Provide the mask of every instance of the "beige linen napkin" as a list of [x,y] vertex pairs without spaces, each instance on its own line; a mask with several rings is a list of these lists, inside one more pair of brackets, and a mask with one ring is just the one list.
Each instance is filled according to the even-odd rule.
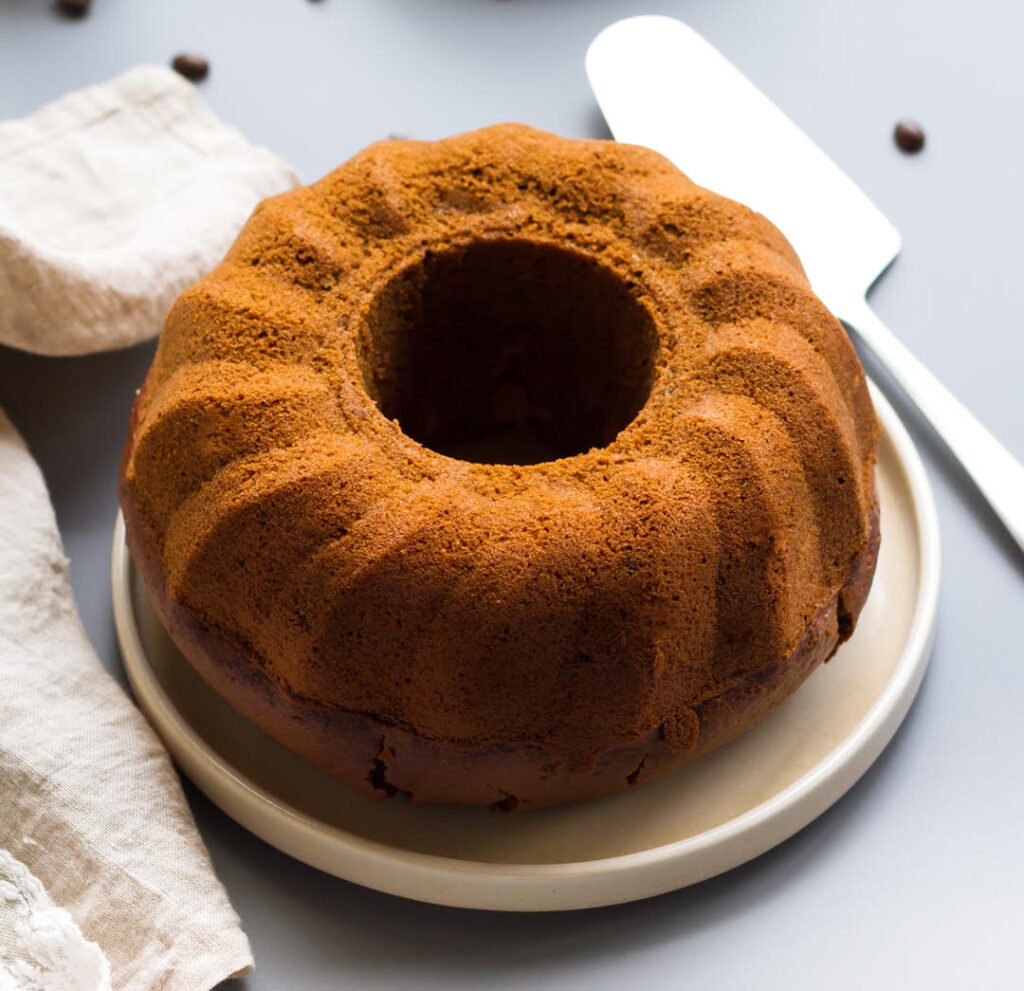
[[[167,755],[147,723],[99,663],[75,612],[56,524],[41,474],[11,424],[0,410],[0,991],[203,991],[252,967],[248,942],[213,870]],[[258,199],[296,184],[296,175],[283,163],[216,120],[189,85],[167,69],[143,66],[107,84],[70,95],[22,121],[0,123],[0,341],[47,354],[76,354],[129,344],[154,334],[176,293],[215,264]]]
[[296,184],[296,174],[271,152],[251,145],[238,131],[223,124],[212,114],[191,85],[167,68],[144,65],[111,81],[68,95],[23,120],[0,123],[0,342],[40,354],[69,355],[122,347],[154,335],[174,298],[220,259],[258,200]]
[[68,912],[54,905],[42,885],[26,867],[5,851],[0,851],[0,944],[10,949],[0,964],[0,991],[44,991],[57,987],[64,991],[111,991],[109,962],[96,943],[86,940]]

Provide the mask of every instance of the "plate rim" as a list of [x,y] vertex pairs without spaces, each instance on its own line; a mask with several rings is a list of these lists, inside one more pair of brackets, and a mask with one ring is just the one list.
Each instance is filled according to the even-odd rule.
[[[501,864],[412,851],[367,838],[318,819],[278,798],[230,764],[198,736],[168,696],[147,661],[132,602],[132,563],[125,544],[123,516],[118,512],[114,528],[111,573],[114,618],[123,664],[138,704],[179,767],[215,805],[249,831],[296,859],[340,878],[384,892],[431,903],[488,910],[537,911],[574,909],[624,903],[682,888],[741,865],[787,839],[823,813],[854,785],[887,745],[912,704],[930,659],[937,614],[941,551],[938,518],[933,494],[921,457],[895,410],[873,382],[868,382],[883,436],[892,444],[916,524],[917,588],[904,648],[882,691],[849,734],[827,755],[792,783],[744,813],[701,833],[644,850],[604,858],[549,864]],[[281,820],[296,839],[285,842],[266,821]],[[717,850],[717,856],[700,864],[701,856]],[[636,875],[633,884],[621,883],[628,875]]]

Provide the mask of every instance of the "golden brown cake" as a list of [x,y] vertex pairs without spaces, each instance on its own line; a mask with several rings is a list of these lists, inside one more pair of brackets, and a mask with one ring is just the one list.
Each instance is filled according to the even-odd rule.
[[269,734],[368,795],[515,808],[593,797],[647,781],[741,734],[787,697],[851,633],[871,582],[879,539],[873,479],[877,429],[861,366],[841,326],[812,293],[792,248],[767,219],[694,185],[655,152],[602,141],[574,141],[507,124],[437,142],[387,141],[372,146],[320,181],[261,203],[221,265],[180,297],[167,317],[157,354],[134,408],[120,486],[129,546],[161,617],[184,654],[215,689]]

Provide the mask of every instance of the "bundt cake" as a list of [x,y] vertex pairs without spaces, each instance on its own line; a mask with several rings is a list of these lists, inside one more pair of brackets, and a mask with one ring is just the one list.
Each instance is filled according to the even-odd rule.
[[766,218],[697,186],[652,151],[603,141],[572,141],[517,125],[503,125],[432,143],[392,140],[373,145],[319,182],[261,203],[221,265],[180,297],[167,317],[156,356],[134,407],[119,488],[130,551],[163,622],[183,653],[216,690],[267,733],[367,795],[517,808],[588,798],[644,782],[743,733],[783,700],[851,633],[870,586],[879,542],[873,479],[877,429],[861,366],[841,326],[812,293],[792,248]]

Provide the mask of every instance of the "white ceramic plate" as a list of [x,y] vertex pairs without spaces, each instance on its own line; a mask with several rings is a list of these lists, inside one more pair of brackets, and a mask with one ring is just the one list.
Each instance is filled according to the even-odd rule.
[[920,459],[892,408],[876,390],[873,396],[883,428],[878,476],[883,538],[874,585],[854,637],[781,708],[746,736],[691,766],[630,792],[567,807],[499,817],[485,810],[420,807],[363,798],[294,755],[242,719],[195,674],[162,629],[126,551],[121,518],[115,528],[112,569],[114,610],[125,666],[140,705],[185,774],[228,815],[272,845],[314,867],[371,888],[427,902],[494,910],[546,910],[586,908],[641,899],[691,884],[733,868],[780,843],[822,813],[857,781],[886,745],[909,709],[926,667],[933,637],[939,574],[939,537],[932,495]]

